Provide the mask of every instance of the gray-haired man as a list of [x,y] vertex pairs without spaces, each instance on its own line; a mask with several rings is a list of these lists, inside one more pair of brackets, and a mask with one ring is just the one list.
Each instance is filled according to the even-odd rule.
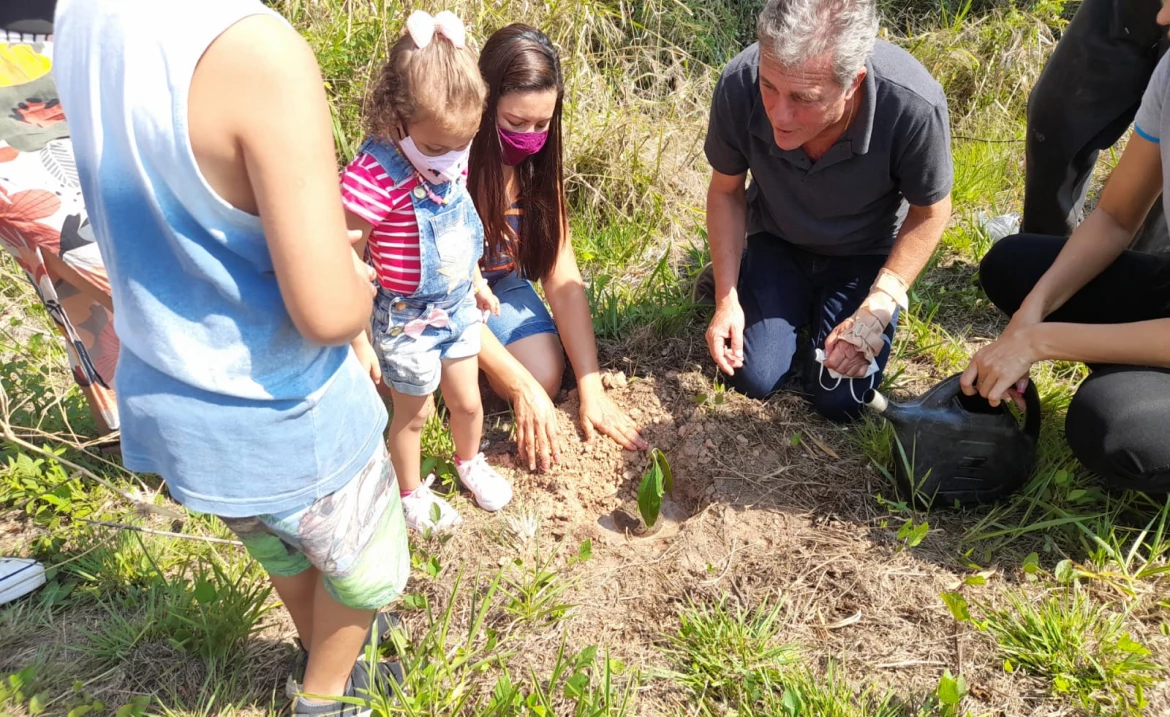
[[865,389],[880,382],[898,309],[905,306],[907,291],[935,248],[949,219],[952,175],[946,102],[942,89],[910,54],[876,38],[878,23],[874,0],[769,0],[758,20],[758,40],[727,65],[715,90],[705,151],[713,170],[707,198],[707,225],[713,264],[715,313],[706,335],[711,355],[738,391],[759,398],[781,389],[791,373],[799,329],[808,326],[813,348],[823,352],[823,363],[801,377],[816,410],[832,420],[856,418]]

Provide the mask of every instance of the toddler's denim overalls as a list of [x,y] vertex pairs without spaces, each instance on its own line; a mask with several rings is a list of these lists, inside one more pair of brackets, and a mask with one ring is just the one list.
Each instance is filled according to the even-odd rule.
[[[431,393],[439,386],[442,360],[464,358],[479,354],[483,318],[476,306],[472,282],[474,268],[483,252],[483,227],[463,181],[417,187],[410,194],[418,225],[421,271],[419,288],[409,296],[396,295],[379,286],[372,319],[372,343],[380,359],[384,381],[400,393],[422,396]],[[397,187],[415,177],[415,169],[395,147],[369,138],[360,149],[376,159]],[[433,201],[431,194],[443,200],[443,205]]]

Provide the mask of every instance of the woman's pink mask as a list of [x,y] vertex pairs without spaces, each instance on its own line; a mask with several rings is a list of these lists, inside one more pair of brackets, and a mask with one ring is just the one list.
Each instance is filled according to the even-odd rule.
[[501,144],[503,162],[509,166],[516,166],[526,158],[539,152],[544,146],[547,140],[548,132],[516,132],[497,126]]

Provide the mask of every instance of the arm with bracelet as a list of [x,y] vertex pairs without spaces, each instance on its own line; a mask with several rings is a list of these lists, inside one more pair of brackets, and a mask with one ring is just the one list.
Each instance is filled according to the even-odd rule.
[[951,214],[951,201],[948,195],[941,200],[926,206],[911,206],[888,259],[872,285],[869,294],[855,313],[839,325],[827,338],[825,344],[825,367],[844,376],[859,377],[866,375],[867,369],[884,348],[884,333],[893,320],[897,310],[907,308],[909,288],[925,266],[941,238]]

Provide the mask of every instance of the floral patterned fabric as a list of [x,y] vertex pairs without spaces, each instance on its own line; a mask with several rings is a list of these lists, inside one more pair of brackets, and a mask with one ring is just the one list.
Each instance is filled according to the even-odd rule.
[[101,429],[118,429],[119,421],[113,390],[119,343],[114,332],[109,282],[85,212],[66,121],[59,102],[51,70],[52,38],[0,32],[0,246],[15,257],[64,337],[74,378],[87,394]]

